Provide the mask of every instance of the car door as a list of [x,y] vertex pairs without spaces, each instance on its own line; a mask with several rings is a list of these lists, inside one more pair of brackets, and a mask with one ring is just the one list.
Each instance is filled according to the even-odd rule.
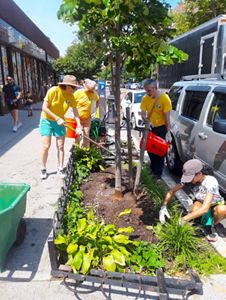
[[131,107],[132,103],[132,94],[131,92],[127,92],[123,98],[121,102],[121,105],[123,116],[126,117],[126,109],[127,107]]
[[207,96],[210,89],[208,86],[187,86],[185,90],[184,96],[179,108],[180,112],[176,121],[177,133],[178,131],[177,139],[177,143],[178,149],[182,157],[181,158],[183,162],[194,157],[196,150],[196,144],[197,132],[200,122],[202,122],[202,115],[201,113]]
[[197,133],[197,137],[195,141],[195,145],[196,151],[195,156],[212,168],[222,190],[226,193],[226,135],[213,131],[213,124],[215,120],[226,120],[226,86],[224,87],[216,87],[211,94],[211,98],[205,111],[203,123],[200,123],[199,129]]

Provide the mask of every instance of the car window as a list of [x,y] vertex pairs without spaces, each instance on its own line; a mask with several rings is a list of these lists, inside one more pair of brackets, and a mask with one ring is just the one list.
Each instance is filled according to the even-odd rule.
[[176,110],[176,108],[178,101],[180,95],[183,88],[182,86],[174,86],[170,89],[169,94],[169,96],[171,100],[172,104],[172,109],[175,110]]
[[141,92],[139,93],[135,93],[134,96],[134,103],[140,103],[142,98],[145,94],[145,92]]
[[202,91],[186,91],[185,97],[184,99],[182,111],[182,115],[195,121],[197,121],[199,118],[204,102],[208,93],[206,90],[206,92]]
[[211,125],[212,126],[214,121],[221,120],[226,120],[226,94],[224,93],[216,92],[215,94],[214,92],[214,96],[208,115],[207,120],[207,124]]

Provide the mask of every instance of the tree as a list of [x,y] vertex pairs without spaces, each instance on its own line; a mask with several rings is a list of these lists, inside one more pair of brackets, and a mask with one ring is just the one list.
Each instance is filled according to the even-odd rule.
[[90,41],[82,40],[81,42],[75,43],[67,49],[65,56],[58,59],[53,63],[53,68],[58,72],[66,74],[72,74],[81,79],[84,78],[90,78],[94,77],[99,71],[100,73],[101,68],[103,53],[100,46],[102,46],[97,43],[90,44]]
[[184,0],[174,9],[172,13],[172,17],[175,23],[175,26],[177,30],[177,34],[185,32],[217,16],[226,12],[226,1],[218,0]]
[[181,61],[184,59],[183,52],[176,49],[172,46],[167,45],[166,40],[171,37],[170,20],[168,16],[168,11],[169,5],[164,2],[156,0],[81,0],[64,0],[58,13],[58,17],[72,24],[78,21],[80,30],[86,34],[90,38],[102,43],[105,54],[105,65],[110,64],[111,68],[112,82],[112,90],[114,95],[116,108],[115,131],[116,159],[115,193],[117,197],[121,197],[121,158],[120,135],[120,80],[122,67],[125,65],[128,72],[136,71],[136,75],[145,74],[149,70],[151,65],[157,62],[164,63],[173,63],[174,60]]

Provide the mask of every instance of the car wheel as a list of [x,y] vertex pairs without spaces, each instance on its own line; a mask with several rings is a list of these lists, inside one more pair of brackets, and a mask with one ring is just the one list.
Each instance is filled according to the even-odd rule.
[[169,146],[168,151],[166,156],[166,160],[167,166],[170,172],[174,174],[175,175],[179,175],[179,177],[182,173],[182,167],[183,165],[181,160],[179,156],[175,141],[173,139],[171,143]]
[[133,129],[136,129],[137,128],[136,121],[134,114],[131,116],[131,124]]

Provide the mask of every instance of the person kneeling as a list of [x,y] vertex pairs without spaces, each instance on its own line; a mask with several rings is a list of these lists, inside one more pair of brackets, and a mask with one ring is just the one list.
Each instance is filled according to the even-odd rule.
[[222,220],[226,217],[226,205],[224,205],[224,200],[219,192],[219,186],[218,182],[214,176],[206,175],[203,172],[203,166],[202,162],[197,159],[191,159],[184,163],[183,168],[183,174],[180,183],[176,184],[173,188],[168,191],[163,201],[163,204],[159,212],[159,220],[164,225],[166,217],[171,218],[167,209],[167,205],[174,193],[178,191],[183,188],[186,183],[190,183],[195,184],[200,183],[200,186],[195,196],[195,200],[191,208],[191,212],[186,215],[182,218],[182,223],[201,217],[201,224],[207,226],[211,226],[211,233],[206,237],[210,241],[217,241],[217,236],[214,232],[214,225],[218,224]]

